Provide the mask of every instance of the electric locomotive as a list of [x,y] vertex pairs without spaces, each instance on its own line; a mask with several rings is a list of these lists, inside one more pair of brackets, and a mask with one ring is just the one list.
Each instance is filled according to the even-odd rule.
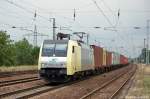
[[39,61],[38,68],[39,66],[40,77],[41,77],[51,82],[62,82],[70,80],[75,74],[81,74],[81,73],[86,71],[87,73],[90,71],[94,70],[93,53],[93,49],[88,45],[78,41],[72,40],[44,40],[40,50]]

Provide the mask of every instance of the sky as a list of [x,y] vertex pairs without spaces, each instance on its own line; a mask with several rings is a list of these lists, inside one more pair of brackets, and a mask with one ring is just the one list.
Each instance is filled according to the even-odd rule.
[[[90,44],[95,44],[105,48],[106,49],[111,51],[115,51],[131,57],[135,57],[139,55],[141,50],[144,46],[144,40],[147,36],[147,20],[150,20],[150,0],[0,0],[0,30],[6,30],[10,36],[12,40],[17,41],[22,40],[25,36],[29,41],[29,42],[33,44],[33,33],[35,25],[37,26],[37,32],[45,36],[38,36],[38,45],[40,45],[44,39],[52,39],[53,35],[53,31],[52,27],[53,21],[49,18],[55,18],[56,22],[56,33],[60,32],[70,34],[74,32],[84,32],[89,34],[89,40]],[[36,18],[34,17],[36,11]],[[75,18],[73,17],[75,13]],[[17,28],[12,28],[14,26]],[[138,29],[134,27],[139,27]],[[99,27],[101,28],[94,28]],[[119,17],[118,15],[119,12]]]

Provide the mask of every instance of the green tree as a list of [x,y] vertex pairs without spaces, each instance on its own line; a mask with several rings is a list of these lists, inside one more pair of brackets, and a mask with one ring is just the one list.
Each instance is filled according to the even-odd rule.
[[38,47],[34,47],[30,44],[29,43],[24,37],[24,39],[19,41],[15,43],[11,40],[10,41],[10,37],[11,36],[7,35],[6,31],[0,31],[0,66],[5,65],[3,66],[22,65],[30,65],[37,64],[38,62],[39,50],[41,49]]
[[13,43],[10,39],[10,37],[11,36],[7,35],[6,31],[0,31],[0,66],[4,65],[8,66],[14,64],[14,53],[15,55],[14,50],[15,50],[14,47]]
[[38,47],[34,47],[32,50],[32,54],[31,52],[33,60],[33,64],[38,64],[38,60],[40,48]]
[[28,41],[24,38],[24,39],[15,43],[16,53],[16,57],[15,55],[16,59],[16,64],[19,65],[31,65],[35,62],[34,61],[32,57],[32,45],[30,45]]

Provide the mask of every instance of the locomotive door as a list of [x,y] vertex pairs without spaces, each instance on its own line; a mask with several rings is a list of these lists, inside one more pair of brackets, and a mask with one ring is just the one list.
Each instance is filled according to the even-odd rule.
[[81,53],[80,52],[81,48],[79,46],[75,46],[75,61],[74,59],[75,65],[75,71],[80,71],[81,69],[80,65],[81,66],[80,60],[81,62]]
[[74,72],[80,71],[80,58],[81,60],[80,55],[80,47],[76,46],[73,46],[72,53],[72,64]]
[[75,46],[72,46],[72,64],[71,62],[72,66],[73,72],[75,72],[75,57],[76,59],[75,54]]

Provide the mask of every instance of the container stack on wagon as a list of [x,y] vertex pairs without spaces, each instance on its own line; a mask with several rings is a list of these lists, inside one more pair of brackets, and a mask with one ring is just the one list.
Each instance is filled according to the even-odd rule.
[[128,65],[128,57],[127,59],[124,55],[120,55],[120,64],[126,65],[127,63]]
[[110,68],[117,65],[119,66],[128,64],[128,58],[123,55],[118,54],[120,53],[112,52],[108,51],[101,47],[95,45],[91,45],[93,49],[94,60],[94,64],[95,70],[102,69],[106,67]]
[[94,62],[94,66],[95,70],[104,69],[106,66],[107,68],[112,67],[118,65],[119,66],[128,64],[128,58],[123,55],[121,55],[118,53],[114,52],[110,52],[101,47],[95,45],[91,45],[92,49],[93,47]]
[[112,65],[116,65],[120,64],[120,54],[116,53],[117,52],[112,52]]
[[106,64],[106,55],[107,51],[103,48],[103,65],[105,68]]
[[107,66],[111,66],[112,64],[112,52],[108,52],[107,50],[106,57],[106,64]]
[[92,49],[93,48],[94,62],[94,67],[96,72],[97,72],[101,69],[103,68],[103,48],[99,47],[100,46],[91,45]]

